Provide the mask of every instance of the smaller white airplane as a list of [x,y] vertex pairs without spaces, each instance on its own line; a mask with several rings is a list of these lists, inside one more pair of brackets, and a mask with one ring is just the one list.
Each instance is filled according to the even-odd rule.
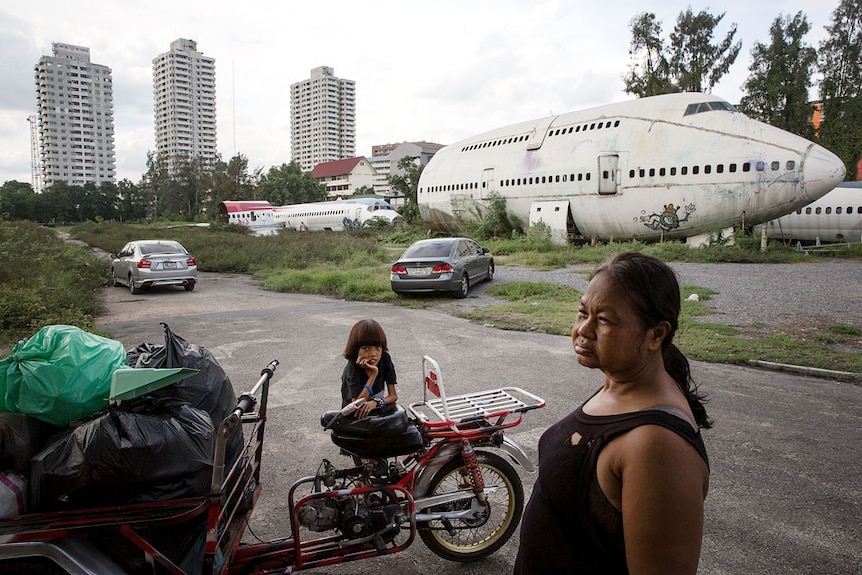
[[273,233],[282,228],[304,231],[318,231],[323,230],[338,231],[363,227],[376,218],[392,224],[402,221],[400,214],[385,200],[370,198],[356,199],[274,206],[265,201],[225,201],[220,204],[218,218],[221,222],[247,226],[260,234]]
[[862,180],[842,183],[823,196],[804,207],[765,224],[767,235],[774,238],[780,238],[807,243],[862,242]]

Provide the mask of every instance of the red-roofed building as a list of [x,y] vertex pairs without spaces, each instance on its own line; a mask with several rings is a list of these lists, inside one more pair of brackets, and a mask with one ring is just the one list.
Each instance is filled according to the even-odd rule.
[[358,190],[364,187],[372,190],[377,172],[366,158],[361,156],[352,158],[320,163],[311,172],[313,177],[320,183],[325,185],[328,197],[346,197],[352,195]]

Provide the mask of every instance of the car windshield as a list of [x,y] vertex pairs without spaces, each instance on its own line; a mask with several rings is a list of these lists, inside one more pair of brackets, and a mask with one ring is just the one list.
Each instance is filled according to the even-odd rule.
[[402,259],[407,258],[440,258],[448,256],[451,250],[452,243],[445,242],[447,243],[430,243],[412,246],[406,250],[402,256]]
[[146,255],[156,253],[181,254],[185,253],[178,245],[154,243],[149,243],[140,245],[141,254]]

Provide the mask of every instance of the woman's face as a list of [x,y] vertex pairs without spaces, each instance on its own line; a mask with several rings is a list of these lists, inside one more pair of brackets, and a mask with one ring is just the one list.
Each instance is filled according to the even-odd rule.
[[364,364],[377,365],[382,355],[383,350],[382,346],[372,345],[366,345],[361,347],[360,345],[357,356],[357,363],[361,365]]
[[600,369],[610,377],[617,379],[627,379],[640,371],[644,366],[647,351],[645,341],[649,330],[645,329],[633,306],[606,273],[600,273],[591,280],[580,302],[579,310],[572,329],[572,340],[578,363],[587,367]]

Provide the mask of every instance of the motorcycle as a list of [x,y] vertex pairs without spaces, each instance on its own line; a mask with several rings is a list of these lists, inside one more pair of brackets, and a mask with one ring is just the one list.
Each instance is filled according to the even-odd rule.
[[[14,572],[47,559],[58,573],[143,574],[148,573],[258,574],[285,573],[401,552],[413,543],[417,535],[433,553],[451,561],[475,562],[499,550],[517,530],[524,504],[523,486],[513,463],[533,473],[534,467],[524,452],[504,432],[520,424],[525,412],[544,407],[544,400],[517,387],[508,387],[447,397],[439,364],[427,355],[422,360],[424,383],[423,401],[358,419],[353,415],[364,399],[321,415],[321,426],[353,464],[343,469],[325,458],[314,474],[297,480],[288,491],[291,537],[270,542],[245,542],[244,534],[261,491],[260,472],[270,379],[279,362],[270,362],[251,391],[240,396],[236,408],[218,427],[210,492],[206,497],[132,504],[127,506],[32,514],[0,520],[0,572]],[[226,471],[225,452],[226,439],[238,424],[251,428],[243,453]],[[197,544],[178,550],[167,543],[169,533],[188,531],[189,525],[201,532]]]

